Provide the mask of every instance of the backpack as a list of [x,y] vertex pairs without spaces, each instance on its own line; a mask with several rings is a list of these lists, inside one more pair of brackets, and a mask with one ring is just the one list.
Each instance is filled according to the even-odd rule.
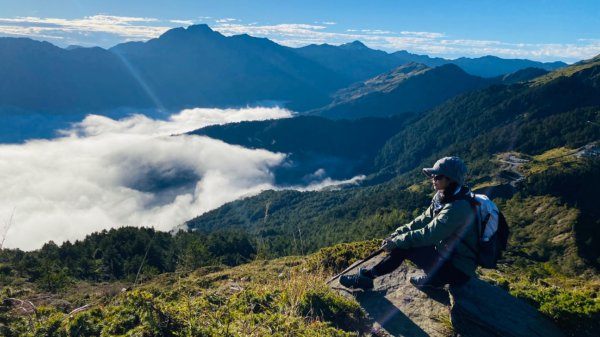
[[485,195],[470,193],[467,199],[472,206],[476,215],[476,224],[478,237],[478,241],[476,249],[470,246],[463,239],[463,243],[473,251],[477,258],[477,264],[484,268],[495,269],[503,251],[506,250],[509,234],[509,230],[508,225],[504,216],[499,210],[496,204]]

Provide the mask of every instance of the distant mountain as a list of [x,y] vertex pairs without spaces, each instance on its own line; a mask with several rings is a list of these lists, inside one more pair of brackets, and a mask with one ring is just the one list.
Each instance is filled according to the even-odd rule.
[[441,66],[447,64],[454,64],[458,66],[466,72],[472,75],[483,77],[495,77],[512,73],[529,68],[537,68],[549,71],[568,66],[563,62],[552,62],[548,63],[533,61],[525,59],[505,59],[493,56],[486,56],[475,58],[468,58],[462,57],[454,60],[439,58],[434,58],[424,55],[418,55],[403,51],[399,51],[391,54],[391,55],[399,59],[404,63],[411,62],[421,63],[431,67]]
[[527,68],[538,68],[548,70],[554,70],[568,65],[562,62],[545,63],[523,59],[504,59],[493,56],[487,56],[476,58],[460,58],[453,60],[423,55],[414,54],[404,50],[390,53],[369,48],[359,41],[336,46],[326,44],[318,45],[310,45],[305,47],[294,49],[299,54],[316,62],[323,66],[336,72],[345,74],[356,82],[365,80],[404,64],[411,63],[419,63],[432,67],[436,67],[448,64],[456,64],[469,74],[482,77],[495,77],[515,72]]
[[424,160],[430,160],[444,153],[469,153],[473,157],[510,150],[520,151],[536,154],[555,147],[568,145],[576,147],[598,139],[600,131],[587,124],[586,120],[596,120],[597,110],[600,106],[600,60],[593,59],[589,61],[557,70],[529,81],[510,85],[497,85],[478,91],[463,94],[447,101],[426,114],[420,119],[390,139],[383,149],[379,157],[379,169],[393,169],[393,175],[414,167]]
[[309,45],[304,47],[291,49],[300,55],[336,72],[345,76],[353,82],[363,81],[367,79],[388,71],[406,62],[403,60],[392,57],[386,52],[369,48],[359,41],[335,46],[327,44],[315,45]]
[[0,38],[0,108],[4,108],[62,113],[96,111],[122,106],[147,106],[152,103],[142,87],[124,63],[112,53],[100,48],[77,48],[69,50],[59,48],[49,43],[23,38]]
[[434,68],[430,68],[422,64],[408,63],[388,72],[375,77],[364,82],[339,91],[334,94],[332,103],[324,107],[309,112],[329,118],[357,118],[369,116],[387,116],[411,112],[420,112],[430,109],[452,97],[465,92],[480,89],[499,82],[498,80],[486,79],[468,74],[455,65],[448,64]]
[[310,60],[302,57],[289,49],[264,38],[255,38],[245,34],[226,37],[212,30],[206,25],[194,25],[187,28],[177,28],[168,31],[158,38],[143,42],[131,42],[114,46],[110,51],[126,60],[137,73],[140,79],[161,104],[175,108],[195,106],[238,106],[258,104],[265,101],[277,101],[286,103],[293,109],[301,110],[327,102],[329,93],[349,83],[350,81]]
[[145,42],[131,42],[118,45],[109,50],[72,46],[66,49],[59,48],[48,43],[28,39],[0,38],[0,109],[17,109],[60,112],[97,112],[121,107],[177,109],[194,106],[230,107],[277,102],[286,103],[290,108],[301,111],[328,104],[330,94],[355,82],[364,81],[410,61],[417,61],[430,66],[436,66],[451,62],[457,64],[469,73],[490,76],[505,74],[527,67],[552,68],[565,65],[561,63],[546,64],[525,60],[505,60],[491,56],[475,59],[462,58],[452,61],[401,52],[391,54],[369,48],[357,41],[339,46],[315,45],[295,49],[281,46],[267,39],[241,35],[226,37],[203,24],[169,30],[159,37]]
[[[401,52],[391,54],[369,48],[357,41],[339,46],[313,45],[297,49],[281,46],[267,39],[241,35],[226,37],[204,25],[169,30],[158,38],[143,42],[131,42],[118,45],[109,50],[74,46],[63,49],[48,43],[19,38],[0,38],[0,124],[9,126],[0,128],[0,142],[22,140],[26,137],[51,136],[56,126],[62,127],[88,113],[112,114],[118,116],[131,110],[163,115],[186,107],[235,107],[251,105],[284,105],[292,110],[305,111],[322,107],[332,102],[331,95],[340,89],[368,80],[408,62],[417,61],[430,66],[438,66],[454,62],[469,72],[489,76],[510,72],[528,66],[555,67],[563,63],[545,64],[524,60],[504,60],[493,57],[474,59],[463,58],[453,61]],[[389,115],[389,111],[383,111],[379,115]],[[366,115],[358,112],[357,117]]]
[[447,64],[451,61],[443,58],[436,57],[432,57],[425,55],[414,54],[409,52],[405,50],[395,52],[391,53],[391,56],[403,64],[406,63],[417,63],[424,64],[430,67],[435,67]]
[[541,76],[545,75],[550,71],[539,68],[530,67],[530,68],[521,69],[515,72],[499,76],[495,78],[499,81],[504,84],[511,84],[528,81]]
[[143,42],[131,42],[118,45],[107,51],[100,48],[59,48],[49,43],[26,39],[0,38],[0,108],[58,112],[96,112],[120,107],[177,109],[194,106],[242,106],[269,101],[287,102],[291,108],[301,110],[307,107],[314,107],[328,103],[328,94],[349,84],[350,80],[307,59],[290,50],[268,40],[242,35],[227,37],[213,31],[206,24],[169,30],[158,38]]
[[287,163],[276,169],[275,174],[276,183],[283,185],[305,184],[328,178],[341,180],[372,171],[375,157],[380,149],[390,137],[399,132],[408,121],[410,116],[387,118],[368,118],[357,120],[342,120],[336,121],[314,116],[299,116],[299,117],[275,120],[244,122],[209,126],[189,133],[191,134],[202,135],[221,140],[225,142],[250,148],[261,148],[276,152],[281,152],[289,155]]
[[494,56],[487,56],[476,58],[466,58],[464,57],[449,61],[459,66],[468,73],[484,77],[493,77],[515,72],[522,69],[529,68],[538,68],[550,71],[558,69],[567,66],[567,64],[563,62],[555,62],[545,63],[523,59],[504,59]]

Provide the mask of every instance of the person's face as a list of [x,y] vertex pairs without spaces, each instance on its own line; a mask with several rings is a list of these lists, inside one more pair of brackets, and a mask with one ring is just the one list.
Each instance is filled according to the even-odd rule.
[[431,177],[431,179],[432,183],[435,190],[438,191],[443,190],[447,188],[450,182],[448,178],[448,177],[441,175],[435,175]]

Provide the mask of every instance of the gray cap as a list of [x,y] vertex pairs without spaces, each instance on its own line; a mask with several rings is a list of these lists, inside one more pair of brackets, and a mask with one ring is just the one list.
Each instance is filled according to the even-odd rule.
[[445,157],[440,159],[436,162],[432,168],[423,168],[423,173],[429,177],[437,175],[443,175],[455,181],[460,185],[464,184],[465,175],[467,171],[467,169],[463,161],[458,157]]

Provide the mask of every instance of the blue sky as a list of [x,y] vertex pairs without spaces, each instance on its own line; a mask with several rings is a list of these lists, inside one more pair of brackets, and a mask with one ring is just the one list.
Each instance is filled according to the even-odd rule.
[[490,54],[508,58],[525,58],[547,61],[561,60],[571,62],[600,54],[600,0],[586,1],[559,1],[537,0],[505,1],[467,0],[439,1],[391,1],[288,0],[220,1],[188,0],[154,1],[146,0],[24,0],[12,1],[0,0],[0,36],[22,36],[49,41],[60,46],[75,44],[86,46],[98,45],[106,48],[125,41],[151,39],[171,28],[203,23],[226,35],[245,33],[255,36],[267,37],[279,43],[290,46],[300,46],[312,43],[324,43],[339,44],[359,39],[370,47],[388,51],[405,50],[416,53],[452,58],[463,56],[474,57]]

